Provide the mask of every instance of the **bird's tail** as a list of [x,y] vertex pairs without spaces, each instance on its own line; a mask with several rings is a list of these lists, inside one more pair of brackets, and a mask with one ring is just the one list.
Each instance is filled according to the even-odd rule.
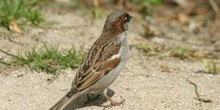
[[62,110],[72,101],[78,97],[82,94],[82,92],[78,92],[74,94],[70,97],[66,97],[68,96],[66,95],[62,98],[53,106],[48,110]]

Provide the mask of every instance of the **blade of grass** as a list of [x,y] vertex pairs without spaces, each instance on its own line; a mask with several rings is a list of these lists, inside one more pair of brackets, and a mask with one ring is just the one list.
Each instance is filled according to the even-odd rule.
[[9,52],[3,51],[1,48],[0,50],[1,52],[7,55],[12,57],[13,58],[19,59],[24,61],[27,60],[23,58],[15,55],[13,54],[7,53]]
[[40,71],[38,70],[44,71],[48,73],[54,73],[60,70],[69,68],[73,69],[77,68],[84,55],[83,52],[74,50],[75,49],[71,49],[68,51],[63,53],[58,51],[58,47],[56,48],[48,48],[47,46],[43,46],[43,47],[38,50],[37,50],[34,48],[27,52],[22,56],[21,55],[17,55],[11,54],[2,50],[0,50],[1,51],[5,54],[13,58],[11,59],[13,60],[6,62],[2,61],[0,63],[5,65],[8,66],[24,66],[26,65],[32,70]]

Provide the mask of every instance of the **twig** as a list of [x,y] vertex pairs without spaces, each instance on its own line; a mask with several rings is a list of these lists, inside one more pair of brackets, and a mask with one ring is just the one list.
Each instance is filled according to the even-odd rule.
[[214,0],[207,0],[211,3],[210,4],[212,7],[215,13],[215,20],[217,20],[219,16],[219,8],[217,4]]
[[197,85],[193,82],[191,80],[187,79],[187,81],[195,87],[195,91],[197,98],[200,98],[200,94],[198,93],[198,89]]
[[199,94],[197,85],[195,83],[188,79],[186,79],[187,81],[195,87],[196,98],[195,99],[199,101],[201,102],[199,103],[203,102],[207,103],[211,103],[213,101],[210,99],[200,97],[200,94]]
[[25,45],[25,44],[12,40],[9,36],[8,40],[13,43],[23,46]]

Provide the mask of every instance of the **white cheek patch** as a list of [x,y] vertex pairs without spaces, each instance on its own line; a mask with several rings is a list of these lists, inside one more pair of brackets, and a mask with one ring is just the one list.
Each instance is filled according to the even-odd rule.
[[129,20],[127,19],[129,18],[125,17],[125,21]]

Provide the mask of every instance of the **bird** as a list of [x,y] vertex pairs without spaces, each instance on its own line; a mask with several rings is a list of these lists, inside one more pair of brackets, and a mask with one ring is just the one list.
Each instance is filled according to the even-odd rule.
[[109,105],[115,106],[120,104],[120,102],[116,102],[112,100],[110,96],[107,95],[107,91],[109,87],[115,80],[119,75],[126,63],[129,55],[129,48],[127,35],[130,23],[130,22],[133,17],[125,11],[120,10],[110,13],[107,18],[104,25],[101,36],[95,41],[93,45],[84,59],[81,63],[73,79],[71,89],[66,93],[64,97],[59,100],[56,104],[49,109],[50,110],[62,110],[72,101],[78,97],[84,94],[96,93],[104,95],[104,96],[111,104]]

